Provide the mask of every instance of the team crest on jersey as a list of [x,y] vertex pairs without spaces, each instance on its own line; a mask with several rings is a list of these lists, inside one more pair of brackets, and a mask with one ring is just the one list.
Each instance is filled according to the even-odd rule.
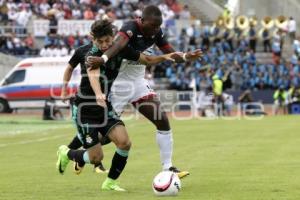
[[132,31],[129,30],[126,32],[129,37],[132,37],[133,35]]
[[93,142],[93,139],[89,136],[86,137],[86,142],[90,144]]

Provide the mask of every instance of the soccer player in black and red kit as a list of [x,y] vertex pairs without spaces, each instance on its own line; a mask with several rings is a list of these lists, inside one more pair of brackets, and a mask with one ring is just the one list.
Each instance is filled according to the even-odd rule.
[[[167,41],[160,27],[162,23],[162,14],[158,7],[152,5],[146,7],[143,11],[142,17],[139,19],[128,21],[122,26],[116,37],[113,45],[106,51],[105,51],[101,57],[93,57],[88,60],[89,63],[96,67],[107,62],[112,57],[128,45],[136,50],[142,52],[154,44],[164,53],[176,52]],[[156,96],[152,95],[135,102],[135,106],[141,114],[142,114],[156,126],[156,137],[160,150],[161,161],[163,170],[169,170],[177,173],[180,178],[190,175],[188,171],[181,171],[172,164],[173,140],[172,132],[168,118],[166,114],[161,107],[159,101]],[[187,60],[194,60],[199,58],[202,54],[201,50],[196,50],[196,51],[183,54],[183,56],[175,56],[174,59],[178,62],[183,62]]]

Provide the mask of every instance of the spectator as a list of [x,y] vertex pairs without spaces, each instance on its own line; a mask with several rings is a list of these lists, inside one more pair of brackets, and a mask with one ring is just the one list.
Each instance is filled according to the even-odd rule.
[[40,12],[42,16],[46,18],[47,17],[48,9],[49,11],[51,7],[50,6],[47,1],[48,0],[43,0],[41,4],[39,6],[39,14]]
[[76,20],[77,19],[82,19],[82,15],[81,10],[80,10],[78,5],[77,4],[73,10],[72,8],[72,18]]
[[56,35],[57,31],[57,28],[58,24],[57,20],[55,16],[56,11],[55,10],[51,10],[49,11],[48,12],[48,18],[50,22],[49,23],[50,34],[55,35]]
[[178,40],[179,42],[179,50],[184,52],[187,51],[188,46],[189,38],[186,32],[186,29],[182,29],[181,32],[181,33]]
[[34,49],[35,47],[34,38],[31,33],[28,33],[28,34],[24,41],[27,48],[28,47],[30,49]]
[[188,5],[185,5],[183,9],[180,13],[180,14],[179,18],[183,20],[188,20],[192,17],[191,16]]
[[215,74],[212,78],[213,82],[213,92],[215,101],[217,108],[215,110],[217,111],[217,115],[220,116],[222,115],[222,113],[224,106],[223,95],[222,97],[223,91],[223,82],[219,75]]
[[17,26],[16,33],[22,34],[26,34],[26,28],[30,18],[31,18],[32,14],[32,13],[29,9],[28,7],[23,7],[21,11],[22,12],[19,12],[16,18]]
[[224,115],[227,116],[231,116],[231,113],[233,105],[234,105],[233,96],[229,94],[225,93],[224,94],[223,92],[222,97],[224,101]]
[[273,58],[273,60],[275,64],[279,64],[279,63],[281,56],[281,52],[280,37],[279,35],[275,35],[272,46]]
[[53,98],[49,98],[51,99],[45,101],[45,104],[43,114],[43,120],[61,120],[63,119],[63,115],[61,111],[56,104],[55,100]]
[[83,15],[85,20],[90,20],[94,19],[94,14],[91,9],[91,7],[87,7],[87,8],[84,13]]
[[50,55],[50,53],[48,51],[48,47],[46,46],[44,46],[40,51],[39,55],[42,57],[49,57]]
[[242,74],[242,70],[240,66],[236,66],[232,73],[231,74],[231,79],[233,83],[233,90],[238,91],[242,88],[243,81]]
[[9,10],[5,1],[6,0],[0,0],[0,20],[6,24],[8,20],[8,12]]
[[296,32],[297,28],[296,22],[293,17],[291,17],[289,18],[288,27],[288,32],[291,43],[295,40],[296,36]]
[[283,114],[287,114],[287,109],[288,93],[285,91],[284,86],[280,86],[274,93],[273,97],[274,101],[274,115],[277,115],[279,111],[280,108],[284,109],[283,110]]
[[262,35],[264,50],[264,52],[271,52],[271,46],[270,41],[271,37],[270,34],[269,29],[265,29],[267,28],[263,29]]

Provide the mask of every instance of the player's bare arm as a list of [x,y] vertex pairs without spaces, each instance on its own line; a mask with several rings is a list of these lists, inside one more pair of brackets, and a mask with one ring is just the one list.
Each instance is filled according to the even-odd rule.
[[[202,57],[203,53],[201,49],[195,49],[197,50],[187,52],[182,54],[177,54],[173,55],[173,59],[175,59],[175,62],[178,63],[182,63],[188,61],[193,61],[198,59]],[[161,51],[165,54],[171,53],[176,51],[174,49],[171,45],[167,45],[167,48],[160,48]]]
[[69,63],[65,70],[63,77],[63,83],[61,93],[61,98],[64,103],[68,98],[68,92],[67,90],[68,84],[71,78],[72,74],[72,73],[74,69]]
[[181,52],[174,52],[172,53],[156,56],[149,56],[142,53],[140,55],[139,62],[146,65],[152,65],[157,64],[161,62],[168,61],[175,62],[175,59],[172,58],[175,57],[182,55],[180,54],[184,54]]
[[106,101],[105,103],[106,97],[104,93],[102,92],[99,80],[100,74],[100,68],[96,69],[93,69],[87,70],[88,75],[91,86],[95,94],[97,103],[99,106],[106,107]]

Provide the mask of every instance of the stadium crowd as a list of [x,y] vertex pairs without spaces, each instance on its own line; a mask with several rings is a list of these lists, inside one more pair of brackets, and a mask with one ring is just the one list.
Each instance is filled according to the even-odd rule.
[[58,21],[63,19],[82,20],[95,20],[105,18],[109,18],[113,20],[118,19],[133,19],[141,16],[142,9],[145,5],[152,4],[158,5],[162,12],[164,23],[169,23],[174,24],[174,19],[190,19],[191,16],[187,5],[182,7],[176,0],[130,0],[126,1],[112,0],[71,0],[67,1],[53,0],[35,0],[31,1],[27,0],[0,0],[0,31],[1,35],[0,40],[0,52],[2,52],[17,55],[37,55],[37,49],[35,45],[35,38],[27,32],[27,28],[31,19],[48,19],[50,22],[50,33],[45,37],[44,44],[44,49],[41,50],[42,56],[60,56],[65,55],[65,48],[67,48],[70,54],[72,49],[76,48],[86,43],[88,38],[77,35],[60,35],[56,34],[57,30]]
[[[35,39],[30,33],[26,33],[26,26],[31,18],[50,18],[50,25],[57,25],[57,21],[61,19],[99,19],[105,16],[114,19],[132,19],[141,15],[141,11],[144,5],[155,3],[161,9],[164,19],[164,31],[169,38],[174,38],[170,41],[178,50],[183,51],[192,50],[200,47],[205,53],[203,59],[192,63],[178,64],[165,63],[151,68],[149,72],[153,78],[165,78],[168,80],[170,89],[184,90],[189,90],[192,84],[196,84],[197,88],[202,89],[212,86],[213,81],[212,77],[215,75],[224,81],[224,89],[231,88],[234,90],[255,89],[273,89],[281,87],[288,88],[292,85],[296,86],[300,85],[300,62],[299,58],[300,48],[300,41],[292,37],[292,44],[287,48],[293,48],[294,54],[291,58],[285,59],[281,58],[283,43],[285,37],[283,31],[278,31],[272,38],[269,33],[264,33],[262,42],[263,51],[272,53],[274,59],[272,63],[266,64],[259,64],[256,57],[257,47],[256,48],[257,41],[253,46],[253,39],[258,33],[250,29],[246,35],[234,31],[234,35],[227,31],[223,32],[214,26],[203,26],[199,27],[198,24],[194,24],[178,33],[173,28],[175,19],[190,19],[191,17],[188,6],[183,6],[177,3],[176,0],[138,0],[127,1],[107,0],[71,0],[67,1],[35,0],[30,2],[25,0],[0,0],[0,10],[1,24],[22,27],[11,31],[11,34],[0,37],[0,51],[6,53],[17,55],[63,56],[71,54],[71,50],[90,42],[88,36],[72,35],[60,35],[51,30],[44,39],[44,47],[41,49],[37,49],[35,43]],[[18,34],[22,34],[26,37],[18,37]]]
[[177,46],[179,50],[184,51],[201,47],[205,52],[203,60],[192,63],[180,64],[176,65],[166,64],[162,64],[154,69],[154,77],[168,77],[171,89],[186,90],[190,88],[194,76],[195,78],[197,89],[204,89],[212,86],[212,76],[216,75],[225,82],[225,87],[235,90],[242,90],[249,89],[253,90],[260,89],[275,89],[281,86],[288,89],[291,85],[300,85],[300,79],[299,40],[294,40],[293,45],[288,45],[288,48],[293,48],[294,55],[288,59],[281,58],[281,50],[277,55],[277,43],[281,43],[276,35],[272,41],[272,46],[273,62],[266,64],[261,64],[257,62],[256,49],[252,49],[249,41],[249,37],[242,37],[241,40],[227,40],[225,34],[217,39],[209,32],[210,28],[197,29],[192,25],[188,30],[183,29],[177,40]]

